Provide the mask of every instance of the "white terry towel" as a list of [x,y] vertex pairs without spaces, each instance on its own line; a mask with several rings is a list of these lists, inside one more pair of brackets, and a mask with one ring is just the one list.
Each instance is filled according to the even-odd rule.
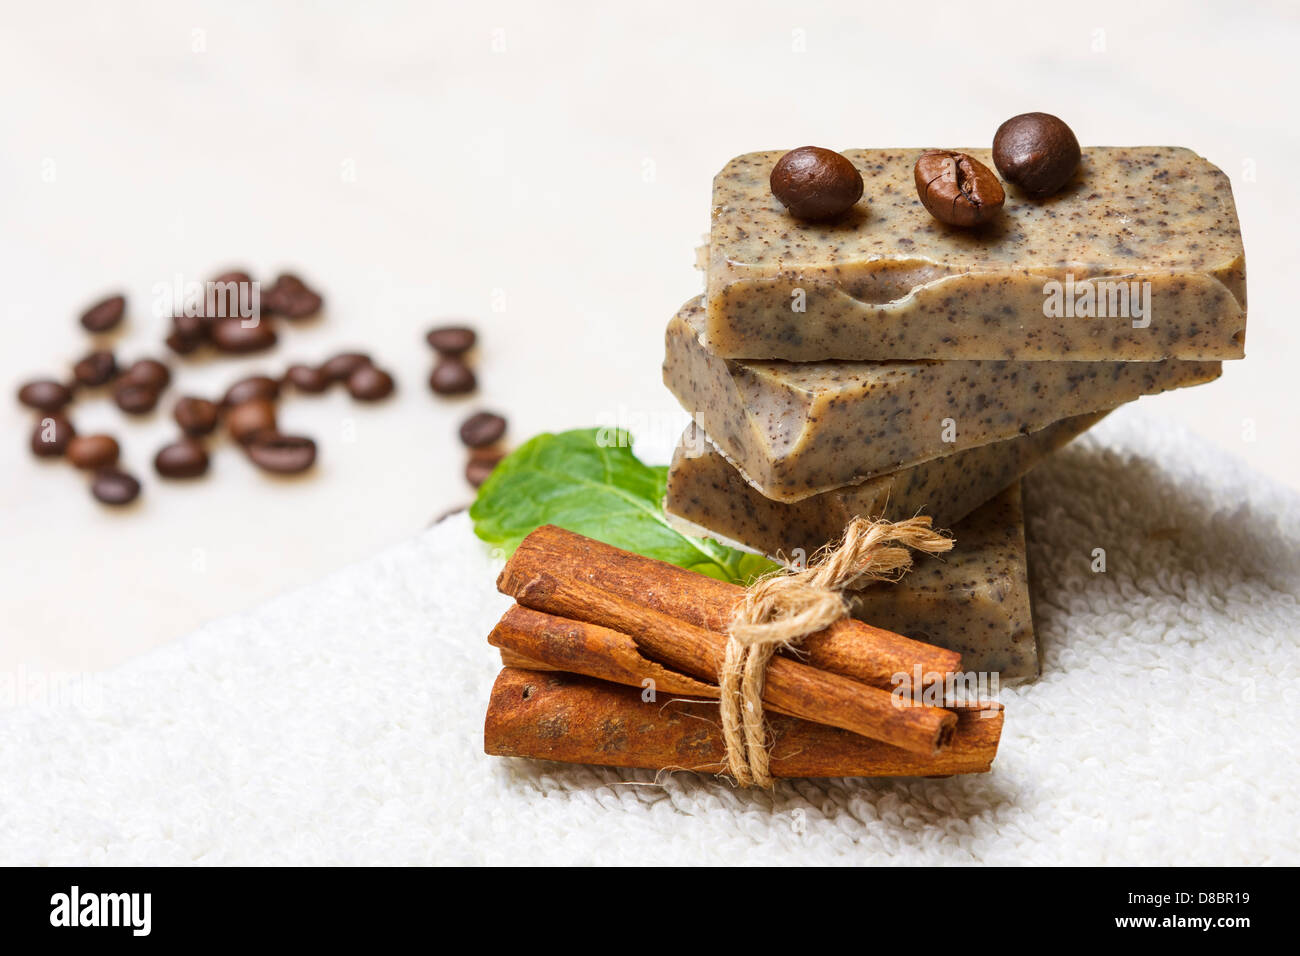
[[[79,704],[29,704],[0,714],[0,864],[485,863],[1300,863],[1295,794],[1300,787],[1294,720],[1300,700],[1300,496],[1250,472],[1204,442],[1129,408],[1041,466],[1026,480],[1033,585],[1045,673],[1037,683],[1004,691],[1006,729],[992,774],[942,780],[795,781],[769,792],[741,792],[716,779],[678,773],[656,784],[654,774],[484,757],[482,716],[499,660],[484,638],[508,601],[493,590],[496,567],[461,514],[384,554],[131,662],[88,686]],[[1106,573],[1091,571],[1095,548],[1105,549]]]

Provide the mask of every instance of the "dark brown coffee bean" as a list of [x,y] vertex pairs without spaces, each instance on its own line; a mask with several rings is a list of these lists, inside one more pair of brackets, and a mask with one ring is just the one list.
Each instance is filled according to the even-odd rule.
[[211,336],[214,345],[221,351],[233,354],[249,353],[268,349],[276,344],[277,336],[270,323],[263,318],[255,324],[246,327],[243,319],[236,317],[215,319],[212,327]]
[[87,330],[94,333],[100,333],[108,331],[115,327],[123,318],[125,305],[125,298],[121,295],[114,295],[95,304],[85,311],[80,318],[81,325]]
[[171,382],[171,373],[165,364],[153,359],[142,359],[132,363],[122,374],[120,381],[134,385],[141,385],[151,388],[157,392],[162,392]]
[[103,385],[110,381],[117,373],[117,367],[114,355],[110,350],[97,350],[88,354],[76,363],[73,370],[76,381],[83,386],[94,387]]
[[1014,116],[999,126],[993,141],[993,160],[1003,178],[1032,197],[1043,198],[1056,192],[1071,179],[1078,167],[1081,157],[1081,150],[1077,139],[1069,126],[1056,116],[1039,111]]
[[920,200],[933,217],[949,225],[968,227],[986,222],[1000,210],[1005,198],[1004,190],[994,173],[968,154],[946,150],[933,150],[922,153],[915,164],[914,179]]
[[233,270],[219,274],[208,281],[212,285],[242,285],[251,284],[253,280],[250,274],[245,271],[239,270]]
[[183,438],[162,448],[155,457],[154,464],[156,471],[162,476],[168,478],[190,478],[205,474],[209,465],[209,457],[202,444],[192,438]]
[[32,380],[21,387],[17,394],[18,400],[24,405],[37,410],[47,412],[55,412],[67,405],[72,400],[72,391],[62,383],[48,379]]
[[322,369],[302,364],[294,364],[289,366],[284,375],[284,381],[303,393],[310,394],[315,394],[325,391],[331,382]]
[[39,457],[59,457],[65,453],[68,443],[75,434],[75,430],[71,422],[61,414],[48,414],[38,420],[31,437],[31,447],[33,454]]
[[296,276],[287,273],[279,276],[271,287],[262,296],[262,307],[272,313],[282,315],[291,319],[302,318],[316,314],[322,308],[323,302],[322,297]]
[[440,354],[446,356],[459,356],[473,348],[477,340],[476,332],[471,328],[463,326],[445,326],[432,329],[426,334],[427,343]]
[[155,408],[160,396],[159,392],[147,385],[133,383],[119,379],[115,384],[113,390],[113,398],[115,403],[124,412],[135,415],[147,414]]
[[219,410],[215,403],[201,398],[186,396],[177,401],[173,409],[173,418],[186,434],[192,436],[199,436],[211,433],[217,424]]
[[496,442],[504,435],[507,425],[506,419],[499,414],[483,411],[475,414],[466,419],[460,427],[459,434],[462,443],[469,448],[483,448]]
[[431,390],[440,395],[457,395],[473,392],[477,386],[476,378],[472,370],[458,358],[444,357],[437,362],[430,376],[429,383]]
[[66,455],[70,463],[79,469],[90,470],[108,467],[117,463],[120,453],[119,443],[109,435],[102,434],[73,436],[67,444]]
[[99,470],[95,473],[91,486],[92,495],[102,503],[115,506],[128,504],[136,499],[140,492],[140,484],[134,477],[123,471],[111,467]]
[[352,397],[360,401],[377,401],[388,397],[394,390],[394,380],[387,372],[368,364],[358,368],[346,379],[346,386]]
[[178,354],[189,354],[201,347],[208,339],[212,324],[202,317],[182,314],[174,316],[172,322],[173,326],[172,331],[165,340],[169,347]]
[[367,354],[356,352],[344,352],[334,356],[321,365],[320,370],[331,383],[345,381],[360,367],[371,364],[371,359]]
[[819,147],[805,146],[786,153],[775,165],[770,176],[770,187],[773,194],[795,218],[813,221],[833,218],[847,211],[862,197],[864,188],[862,177],[852,162],[839,153]]
[[254,399],[234,406],[227,411],[225,417],[226,427],[232,438],[239,443],[248,443],[260,432],[274,432],[276,428],[276,407],[267,399]]
[[256,375],[244,378],[236,382],[228,389],[223,398],[221,404],[228,408],[256,399],[264,399],[272,402],[279,396],[280,386],[278,380],[262,375]]
[[281,434],[277,432],[263,433],[256,436],[246,447],[246,453],[257,466],[267,471],[283,474],[289,474],[301,472],[311,467],[316,457],[316,444],[311,438]]
[[472,452],[465,468],[465,478],[471,486],[477,488],[484,483],[504,457],[504,452],[494,449],[483,449]]

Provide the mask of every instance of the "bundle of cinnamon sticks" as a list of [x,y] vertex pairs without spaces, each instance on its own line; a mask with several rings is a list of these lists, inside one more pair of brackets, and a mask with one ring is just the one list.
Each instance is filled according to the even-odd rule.
[[[485,749],[488,754],[616,766],[722,772],[725,750],[718,718],[718,677],[732,610],[743,591],[740,587],[616,548],[553,526],[543,526],[524,539],[498,578],[498,589],[516,600],[488,637],[505,664],[493,688],[485,725]],[[775,777],[932,776],[988,771],[996,753],[1002,725],[1001,707],[986,702],[946,701],[940,685],[959,670],[961,655],[847,618],[805,639],[796,655],[779,655],[768,665],[763,698],[771,740],[771,771]],[[899,674],[907,681],[908,694],[899,693]]]

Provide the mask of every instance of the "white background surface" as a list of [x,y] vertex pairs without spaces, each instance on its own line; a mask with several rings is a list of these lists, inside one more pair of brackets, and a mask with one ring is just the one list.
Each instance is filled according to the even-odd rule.
[[[1006,5],[986,17],[903,4],[584,5],[462,4],[278,5],[227,3],[6,4],[0,41],[1,153],[0,380],[11,392],[30,374],[60,373],[91,344],[74,319],[92,299],[120,287],[131,302],[120,358],[162,355],[163,324],[150,313],[153,285],[244,264],[261,277],[288,266],[323,288],[329,307],[322,321],[286,330],[272,356],[177,364],[176,382],[152,418],[126,421],[106,399],[73,409],[80,432],[112,431],[146,488],[137,507],[111,512],[90,499],[84,476],[27,452],[32,417],[11,399],[1,402],[0,485],[4,547],[0,578],[0,670],[97,670],[411,535],[444,509],[469,500],[454,428],[476,406],[508,413],[512,438],[621,418],[662,461],[684,418],[659,382],[663,324],[699,286],[692,250],[707,227],[710,176],[734,153],[812,143],[830,146],[986,145],[1003,118],[1033,108],[1063,115],[1086,145],[1175,143],[1199,150],[1231,175],[1245,234],[1250,292],[1249,363],[1228,364],[1219,383],[1142,402],[1144,410],[1174,417],[1276,478],[1300,486],[1292,418],[1296,334],[1284,292],[1294,254],[1297,137],[1293,104],[1300,19],[1291,5],[1100,3],[1052,12],[1042,3]],[[221,442],[209,477],[191,485],[160,485],[149,462],[174,430],[167,411],[180,393],[215,395],[240,375],[320,358],[348,345],[366,348],[398,376],[400,395],[384,405],[359,407],[342,394],[285,401],[281,424],[319,439],[317,472],[301,480],[268,480]],[[482,329],[479,396],[456,403],[434,399],[423,383],[432,362],[421,333],[441,316],[466,316]]]

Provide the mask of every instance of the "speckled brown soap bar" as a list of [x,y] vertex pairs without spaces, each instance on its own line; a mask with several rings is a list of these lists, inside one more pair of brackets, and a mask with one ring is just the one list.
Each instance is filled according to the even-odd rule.
[[[714,353],[730,358],[794,360],[995,359],[1094,361],[1243,358],[1246,317],[1245,257],[1231,188],[1225,173],[1190,150],[1173,147],[1099,147],[1084,150],[1080,170],[1060,192],[1044,200],[1029,199],[1010,186],[1002,214],[979,229],[957,229],[940,224],[920,204],[912,176],[918,150],[844,150],[866,181],[864,198],[839,222],[810,223],[794,220],[771,194],[768,175],[784,151],[755,152],[734,158],[715,178],[707,278],[707,342]],[[1142,290],[1130,282],[1148,283],[1150,308],[1145,317],[1123,308],[1119,296]],[[1122,280],[1126,288],[1103,286],[1091,310],[1086,305],[1087,288],[1076,285],[1094,277]],[[1063,283],[1055,314],[1045,314],[1048,282]],[[989,149],[966,149],[977,160],[993,168]]]
[[705,318],[699,298],[686,304],[668,325],[664,382],[716,445],[765,497],[789,502],[970,448],[1036,431],[1062,419],[1115,407],[1143,395],[1214,380],[1220,373],[1219,362],[1064,362],[958,361],[793,363],[774,361],[742,362],[717,358],[701,341]]
[[881,517],[896,520],[919,514],[930,515],[936,527],[948,528],[1008,487],[1047,455],[1070,441],[1104,417],[1105,412],[1068,418],[1030,434],[984,445],[860,483],[788,503],[769,500],[747,483],[694,422],[688,426],[677,447],[668,473],[665,511],[700,536],[714,536],[773,557],[806,557],[839,537],[854,516]]

